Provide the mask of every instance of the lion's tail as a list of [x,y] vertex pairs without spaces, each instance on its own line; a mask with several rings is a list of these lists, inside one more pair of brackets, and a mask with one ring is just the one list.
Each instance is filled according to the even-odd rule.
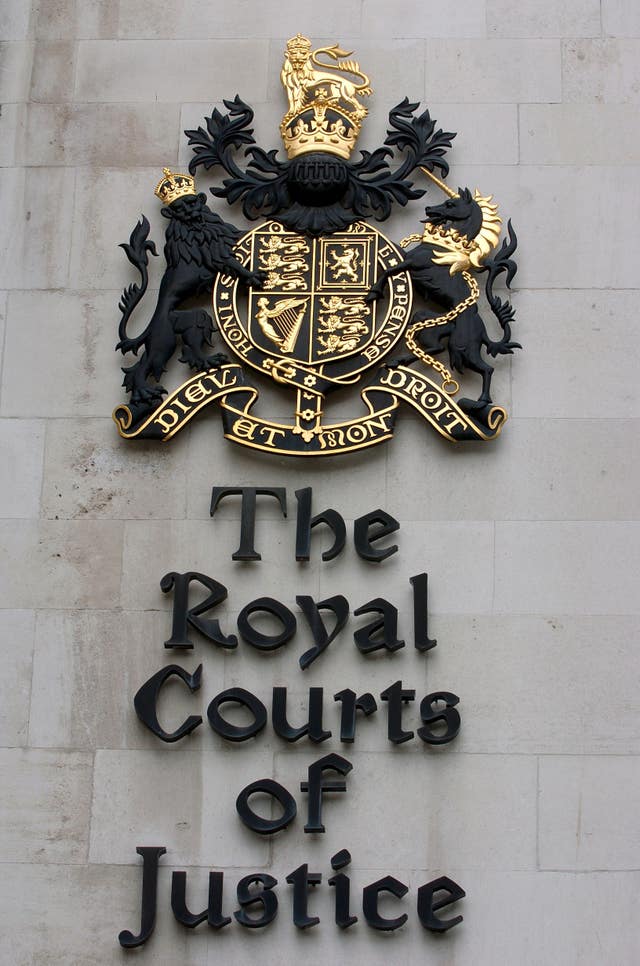
[[140,273],[141,279],[141,284],[132,283],[124,289],[118,306],[122,314],[118,329],[119,341],[115,350],[120,349],[124,353],[131,351],[135,354],[143,343],[146,336],[146,331],[134,339],[128,338],[126,332],[127,323],[133,311],[144,295],[148,286],[148,251],[157,256],[155,243],[148,239],[150,228],[147,218],[143,215],[132,231],[130,237],[129,243],[123,243],[119,246],[124,250],[128,259]]
[[[361,78],[363,84],[357,85],[357,89],[360,94],[368,96],[373,93],[369,85],[370,83],[369,78],[362,71],[357,61],[351,60],[339,59],[348,55],[349,52],[341,50],[337,45],[330,47],[319,48],[311,53],[311,60],[313,64],[326,70],[328,66],[330,69],[348,73]],[[332,64],[328,64],[324,62],[316,56],[321,53],[326,54],[336,62]]]
[[493,293],[493,284],[502,273],[506,274],[506,286],[510,289],[511,282],[517,271],[517,264],[512,257],[517,247],[517,236],[509,219],[507,227],[508,238],[504,239],[498,252],[494,258],[487,261],[483,267],[488,273],[485,291],[491,308],[503,331],[503,336],[500,341],[490,343],[494,352],[508,352],[514,348],[522,348],[518,343],[511,342],[511,324],[515,317],[515,309],[508,300],[504,301]]

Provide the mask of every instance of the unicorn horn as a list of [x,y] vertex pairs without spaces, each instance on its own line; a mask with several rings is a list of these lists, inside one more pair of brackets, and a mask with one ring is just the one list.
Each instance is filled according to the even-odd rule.
[[449,198],[457,198],[460,196],[450,188],[441,180],[425,167],[421,167],[420,170],[448,195]]

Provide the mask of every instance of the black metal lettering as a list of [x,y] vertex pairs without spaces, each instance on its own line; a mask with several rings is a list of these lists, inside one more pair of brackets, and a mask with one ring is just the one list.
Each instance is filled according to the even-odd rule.
[[[209,722],[213,730],[229,741],[240,742],[255,736],[265,727],[267,720],[267,712],[263,703],[250,692],[242,688],[236,687],[225,690],[218,695],[210,702],[207,712]],[[246,726],[236,726],[225,720],[220,713],[219,708],[226,703],[234,703],[246,706],[254,717],[253,723]]]
[[340,740],[344,743],[353,743],[355,737],[356,723],[356,711],[361,710],[365,716],[369,716],[377,711],[377,704],[371,692],[357,697],[355,692],[349,689],[344,689],[334,695],[334,700],[342,703]]
[[382,615],[379,619],[354,632],[354,640],[360,652],[366,654],[384,648],[392,652],[404,647],[405,641],[397,639],[397,621],[398,613],[397,608],[384,599],[376,598],[363,605],[354,611],[354,616],[370,613],[374,613]]
[[281,487],[219,487],[213,486],[212,491],[210,514],[212,518],[222,498],[232,495],[241,495],[242,499],[241,510],[241,523],[240,546],[232,555],[232,560],[242,560],[246,561],[261,560],[261,555],[255,551],[254,544],[255,535],[256,497],[261,494],[271,496],[278,500],[283,516],[287,517],[286,498],[286,489]]
[[294,742],[307,734],[311,741],[318,743],[330,738],[332,733],[323,729],[322,721],[323,715],[323,687],[313,687],[309,689],[309,715],[307,723],[298,728],[293,728],[289,723],[286,716],[287,692],[286,687],[273,687],[272,721],[275,732],[287,741]]
[[[343,595],[337,595],[317,603],[309,596],[297,596],[296,601],[309,624],[314,640],[314,647],[306,651],[299,659],[300,667],[304,670],[325,650],[347,623],[349,615],[349,603]],[[336,622],[332,631],[328,633],[323,620],[320,614],[320,610],[329,610],[336,616]]]
[[[237,638],[233,635],[226,636],[222,633],[218,619],[205,619],[200,616],[227,599],[227,588],[216,580],[198,572],[181,573],[171,572],[164,575],[159,584],[164,594],[174,591],[172,636],[165,644],[165,648],[177,648],[190,649],[194,646],[188,635],[188,623],[208,639],[225,648],[233,648],[237,646]],[[210,596],[190,610],[188,606],[190,586],[195,580],[210,591]]]
[[305,833],[318,832],[325,833],[325,828],[321,821],[322,813],[322,797],[325,792],[346,792],[346,782],[339,780],[324,780],[323,773],[327,770],[334,770],[345,776],[352,770],[352,764],[337,754],[331,753],[308,766],[308,781],[300,783],[301,792],[308,793],[308,820],[304,828]]
[[308,896],[309,888],[318,885],[322,880],[322,873],[308,873],[308,864],[302,864],[286,877],[286,882],[294,886],[293,897],[293,921],[295,926],[300,929],[306,929],[319,924],[320,920],[317,916],[309,917],[308,912]]
[[422,573],[409,578],[413,588],[414,612],[414,640],[416,649],[422,652],[429,650],[437,645],[437,640],[428,638],[428,573]]
[[312,489],[309,487],[294,491],[298,502],[296,537],[296,561],[308,561],[310,557],[311,529],[321,523],[327,524],[334,534],[334,542],[331,548],[322,553],[322,560],[326,561],[336,558],[344,548],[346,539],[346,529],[344,520],[338,512],[329,508],[311,519]]
[[171,907],[177,921],[189,928],[194,928],[206,920],[209,926],[215,929],[219,929],[231,923],[231,917],[223,917],[221,911],[223,880],[223,873],[210,871],[209,876],[208,907],[199,914],[192,914],[186,904],[186,889],[187,873],[183,871],[174,871],[172,875],[171,902]]
[[[418,891],[417,910],[422,925],[427,929],[438,932],[443,932],[462,922],[464,917],[460,915],[447,920],[443,920],[436,916],[435,912],[465,897],[466,893],[462,888],[449,878],[443,876],[420,887]],[[446,897],[435,899],[436,893],[445,893]]]
[[[246,642],[260,650],[271,651],[278,649],[290,640],[296,632],[297,624],[295,616],[285,605],[270,597],[263,597],[255,600],[246,605],[239,614],[237,622],[239,631],[242,637]],[[263,611],[278,619],[283,624],[283,629],[279,634],[269,635],[261,633],[254,628],[249,621],[249,616],[259,611]]]
[[[398,551],[398,546],[394,545],[381,549],[375,549],[371,543],[400,529],[400,523],[385,511],[380,508],[368,514],[358,518],[354,522],[354,543],[357,552],[362,559],[378,563],[387,558]],[[372,533],[368,532],[377,524],[379,528]]]
[[402,681],[397,681],[380,694],[381,699],[388,702],[388,739],[394,743],[400,744],[414,738],[414,732],[402,730],[402,702],[407,703],[415,699],[415,689],[402,689]]
[[159,723],[157,715],[157,703],[160,690],[166,681],[174,675],[180,678],[188,687],[192,693],[198,690],[201,685],[202,663],[192,675],[178,665],[170,665],[160,670],[141,686],[134,698],[134,706],[137,716],[143,724],[164,742],[171,743],[178,741],[196,729],[202,722],[202,717],[198,715],[189,716],[180,727],[170,733],[166,732]]
[[[337,874],[328,879],[328,885],[335,887],[335,922],[343,930],[358,922],[358,917],[350,914],[350,878],[342,872],[337,872]],[[343,849],[331,858],[332,868],[337,871],[349,865],[351,861],[351,855],[348,850]]]
[[[459,732],[461,723],[460,714],[455,708],[460,699],[456,695],[449,692],[435,692],[424,697],[420,706],[420,716],[425,726],[418,729],[417,733],[422,740],[430,744],[438,745],[445,744],[455,739]],[[426,728],[427,724],[445,723],[446,729],[444,733],[435,732],[430,728]],[[436,708],[437,703],[445,703],[445,708],[441,709]]]
[[125,948],[135,948],[145,943],[154,930],[157,907],[157,879],[159,858],[166,853],[166,847],[137,847],[136,852],[143,857],[143,871],[140,932],[136,937],[128,930],[121,931],[118,937],[120,945]]
[[380,892],[388,892],[400,899],[408,892],[408,886],[391,876],[386,876],[363,888],[363,911],[367,924],[372,928],[383,931],[392,931],[398,929],[406,922],[408,917],[406,913],[391,919],[380,916],[378,909],[378,897]]
[[[259,834],[266,835],[273,834],[287,827],[294,819],[297,813],[297,806],[294,798],[283,786],[271,779],[266,778],[257,780],[244,788],[238,796],[236,802],[236,808],[241,819],[247,827]],[[266,819],[260,816],[250,808],[249,803],[250,796],[259,793],[266,794],[277,800],[282,807],[283,813],[278,819]]]
[[[277,897],[272,890],[277,884],[277,879],[267,873],[261,874],[250,874],[241,879],[237,886],[237,900],[241,908],[233,913],[240,925],[250,928],[261,928],[272,922],[277,914],[278,904]],[[262,908],[262,915],[258,918],[251,918],[246,910],[259,903]],[[251,892],[250,886],[257,884],[264,887],[260,892]]]

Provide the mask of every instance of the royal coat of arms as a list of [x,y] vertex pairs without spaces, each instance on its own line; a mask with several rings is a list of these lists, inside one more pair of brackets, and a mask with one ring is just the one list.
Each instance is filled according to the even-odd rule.
[[[140,357],[122,370],[129,402],[113,412],[122,437],[169,440],[209,403],[219,403],[226,438],[255,449],[298,456],[332,455],[374,445],[391,437],[399,403],[409,403],[448,441],[487,440],[497,437],[508,414],[491,400],[492,359],[521,347],[510,335],[515,309],[493,291],[501,275],[508,287],[516,271],[516,236],[510,222],[500,244],[502,222],[491,196],[464,187],[454,191],[443,182],[450,169],[445,156],[456,134],[439,129],[428,111],[405,99],[391,110],[384,146],[350,160],[367,110],[362,99],[372,93],[369,80],[349,53],[336,46],[316,49],[300,34],[287,43],[281,77],[289,106],[279,127],[288,159],[256,146],[251,126],[254,111],[238,97],[224,102],[226,114],[215,109],[203,127],[185,132],[194,152],[187,175],[165,169],[156,191],[168,221],[164,251],[166,266],[152,318],[140,334],[131,336],[126,328],[148,285],[149,253],[157,255],[147,218],[140,219],[123,248],[142,279],[124,289],[117,349]],[[418,231],[396,245],[367,220],[386,221],[395,206],[418,200],[426,192],[410,179],[418,171],[447,196],[443,203],[426,207]],[[223,183],[210,189],[213,196],[241,206],[245,217],[260,224],[246,234],[222,219],[195,186],[197,168],[225,172]],[[255,371],[292,393],[293,416],[285,423],[262,419],[253,409],[259,394]],[[364,414],[345,422],[326,422],[326,396],[339,390],[352,390],[359,382]],[[159,382],[178,346],[193,375],[171,393]],[[463,398],[454,374],[468,371],[479,376],[478,398]],[[498,339],[491,337],[480,313],[480,277],[484,276],[484,294]],[[195,296],[211,296],[213,313],[192,305]]]

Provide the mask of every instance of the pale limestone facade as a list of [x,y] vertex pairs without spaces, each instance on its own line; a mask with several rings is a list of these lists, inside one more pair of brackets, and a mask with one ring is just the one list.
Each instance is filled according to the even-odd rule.
[[[0,10],[0,248],[2,660],[0,731],[2,785],[0,962],[9,966],[145,963],[160,966],[263,963],[436,964],[443,966],[635,966],[640,960],[637,898],[640,891],[640,708],[638,686],[640,536],[637,242],[640,146],[640,6],[633,0],[463,0],[456,4],[370,0],[235,0],[4,0]],[[501,438],[492,445],[448,446],[414,416],[400,416],[394,441],[352,457],[300,462],[253,454],[223,441],[218,416],[206,413],[168,446],[123,444],[109,415],[123,397],[115,345],[119,292],[134,277],[118,247],[144,210],[159,244],[164,226],[152,191],[163,165],[186,165],[190,156],[182,132],[236,91],[255,108],[258,143],[276,148],[284,102],[278,75],[284,41],[295,32],[353,49],[375,86],[361,146],[372,149],[383,139],[388,109],[405,95],[426,103],[445,129],[457,131],[450,182],[490,191],[517,227],[520,245],[515,336],[526,350],[497,366],[494,395],[512,414]],[[356,651],[348,628],[303,676],[296,659],[310,643],[303,633],[267,660],[243,643],[225,655],[198,637],[194,652],[165,652],[172,614],[158,581],[166,571],[203,570],[230,588],[220,615],[229,632],[242,606],[255,596],[277,596],[295,611],[295,596],[345,594],[353,609],[377,595],[396,602],[405,649],[368,660]],[[325,724],[335,735],[322,745],[284,743],[268,728],[250,744],[227,745],[206,725],[206,704],[221,690],[238,684],[269,703],[273,684],[288,685],[293,722],[304,719],[309,685],[325,688]],[[321,563],[319,535],[308,566],[295,563],[295,488],[313,486],[315,511],[334,505],[348,521],[380,506],[400,520],[399,552],[378,567],[358,560],[352,545],[332,563]],[[236,881],[255,869],[278,878],[279,918],[265,930],[185,928],[173,921],[169,906],[171,869],[188,869],[191,910],[205,907],[208,869],[225,870],[225,914],[233,914]],[[459,694],[463,728],[456,742],[433,752],[416,739],[394,748],[387,740],[382,690],[398,678],[417,695],[404,713],[405,727],[419,727],[418,702],[430,690]],[[140,725],[131,706],[134,692],[155,670],[170,662],[204,667],[202,690],[191,698],[177,685],[163,698],[162,713],[172,727],[193,712],[205,716],[203,727],[175,746],[163,745]],[[212,484],[286,485],[290,511],[287,521],[266,501],[256,531],[261,564],[232,564],[238,540],[238,503],[226,502],[212,521],[207,513]],[[270,841],[244,829],[234,799],[246,783],[271,776],[291,790],[299,806],[295,824]],[[326,835],[304,835],[306,797],[298,790],[310,762],[333,750],[354,763],[346,794],[325,802]],[[441,938],[422,930],[416,912],[417,888],[443,873],[466,889],[463,923]],[[137,954],[119,949],[118,932],[139,927],[140,845],[163,845],[156,932]],[[409,914],[407,925],[389,936],[370,929],[362,918],[361,888],[389,872],[410,886],[407,897],[384,904],[385,915]],[[352,854],[353,909],[361,920],[344,934],[334,924],[329,857],[345,846]],[[303,933],[293,927],[287,875],[304,861],[324,879],[309,901],[321,925]],[[336,690],[373,691],[381,710],[360,725],[354,745],[340,745]],[[439,645],[424,657],[412,647],[410,575],[430,574],[430,628]],[[418,203],[383,226],[395,241],[417,228]],[[270,394],[262,413],[288,414],[291,398]],[[242,217],[216,202],[216,210],[241,225]]]

